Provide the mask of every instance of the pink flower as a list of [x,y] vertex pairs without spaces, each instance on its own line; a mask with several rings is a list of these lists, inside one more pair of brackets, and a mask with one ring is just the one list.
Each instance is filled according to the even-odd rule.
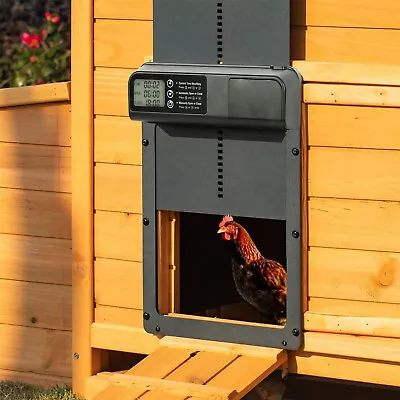
[[45,38],[47,36],[47,32],[44,28],[41,33],[42,33],[42,37]]
[[32,49],[37,48],[41,45],[40,44],[43,40],[42,36],[38,34],[31,34],[24,32],[21,35],[21,44],[24,45],[26,44],[27,45]]
[[21,35],[21,43],[24,44],[28,44],[29,42],[30,36],[27,32],[23,32]]
[[48,20],[48,22],[51,18],[51,13],[50,12],[46,12],[45,15],[46,20]]
[[32,34],[30,38],[30,43],[28,44],[32,49],[34,48],[38,48],[43,39],[42,39],[41,35],[36,34]]
[[30,58],[30,62],[32,63],[36,61],[36,57],[35,56],[31,56]]
[[55,24],[59,23],[60,21],[60,17],[58,16],[54,17],[53,17],[51,21]]

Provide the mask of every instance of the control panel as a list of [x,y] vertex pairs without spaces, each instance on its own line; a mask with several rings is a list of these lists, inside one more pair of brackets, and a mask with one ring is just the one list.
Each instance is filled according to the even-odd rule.
[[185,75],[145,74],[141,75],[133,80],[133,101],[131,104],[131,111],[137,111],[160,112],[198,114],[206,114],[207,110],[207,81],[205,76],[197,75]]
[[290,67],[253,67],[220,65],[216,66],[204,65],[146,63],[130,76],[128,85],[129,105],[129,115],[132,120],[154,123],[178,123],[204,125],[227,126],[268,127],[281,129],[287,126],[288,109],[296,107],[299,100],[297,91],[293,94],[296,98],[290,97],[290,92],[299,86],[301,80],[297,72]]

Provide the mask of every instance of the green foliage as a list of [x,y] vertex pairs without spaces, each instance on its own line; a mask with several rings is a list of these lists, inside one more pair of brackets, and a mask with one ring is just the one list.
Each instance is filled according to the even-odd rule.
[[66,386],[53,388],[47,390],[37,386],[16,383],[14,382],[0,382],[0,399],[5,400],[78,400],[72,393],[70,389]]
[[64,39],[65,25],[57,15],[52,15],[46,11],[44,24],[39,28],[29,27],[28,32],[22,32],[20,39],[20,44],[16,44],[6,55],[0,58],[0,65],[5,63],[9,65],[11,74],[1,86],[2,87],[8,85],[14,87],[64,81],[70,80],[70,59],[71,53],[68,42]]

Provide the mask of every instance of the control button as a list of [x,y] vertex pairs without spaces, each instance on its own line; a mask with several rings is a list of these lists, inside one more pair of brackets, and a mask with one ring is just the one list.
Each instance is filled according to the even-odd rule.
[[172,79],[168,79],[167,82],[167,84],[168,88],[172,88],[174,84],[173,80]]
[[167,93],[168,98],[172,98],[174,96],[174,92],[172,90],[168,90]]
[[171,109],[172,107],[173,109],[174,104],[175,103],[171,100],[168,100],[167,105],[167,107]]

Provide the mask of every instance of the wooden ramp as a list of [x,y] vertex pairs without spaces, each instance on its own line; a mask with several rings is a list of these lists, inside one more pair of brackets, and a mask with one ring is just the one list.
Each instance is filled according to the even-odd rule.
[[179,338],[165,337],[160,340],[160,347],[136,365],[130,370],[116,373],[102,372],[90,378],[87,385],[87,400],[131,400],[139,398],[145,400],[181,400],[190,399],[194,400],[207,399],[211,400],[240,399],[256,386],[276,369],[287,363],[287,355],[285,350]]

